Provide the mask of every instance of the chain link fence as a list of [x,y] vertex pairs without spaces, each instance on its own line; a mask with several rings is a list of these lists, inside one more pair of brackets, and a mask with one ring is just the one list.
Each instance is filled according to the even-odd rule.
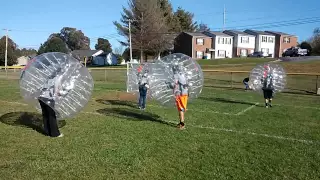
[[[249,76],[250,72],[244,71],[225,71],[211,70],[205,69],[204,74],[205,82],[204,87],[225,88],[244,89],[243,79]],[[320,74],[296,73],[288,73],[287,80],[287,84],[285,92],[300,94],[316,94],[320,86]],[[94,80],[94,81],[104,83],[102,82],[113,84],[121,84],[125,85],[127,81],[127,69],[124,67],[120,68],[89,68],[89,70]],[[6,71],[2,67],[0,70],[0,80],[7,80],[18,81],[20,76],[21,68],[11,68]]]

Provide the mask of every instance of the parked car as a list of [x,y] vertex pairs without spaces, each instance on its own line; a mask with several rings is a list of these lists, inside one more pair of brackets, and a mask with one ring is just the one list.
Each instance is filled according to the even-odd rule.
[[308,50],[306,49],[302,49],[298,47],[294,47],[286,49],[284,53],[281,55],[284,57],[288,56],[292,57],[299,56],[306,56],[308,54]]
[[266,53],[262,52],[253,52],[253,53],[248,55],[248,57],[267,57],[270,56]]

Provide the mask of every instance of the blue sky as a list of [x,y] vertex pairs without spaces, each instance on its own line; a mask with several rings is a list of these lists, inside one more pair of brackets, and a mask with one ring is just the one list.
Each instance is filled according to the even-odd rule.
[[[0,29],[6,28],[13,29],[8,35],[21,47],[38,48],[48,37],[52,33],[59,32],[61,28],[66,26],[73,27],[80,29],[91,39],[91,48],[93,48],[98,37],[105,36],[111,43],[113,48],[120,47],[118,40],[123,38],[117,34],[117,32],[112,22],[121,18],[122,6],[127,6],[127,0],[92,0],[88,1],[82,0],[73,1],[63,0],[57,0],[46,2],[39,0],[30,0],[26,1],[10,0],[1,3],[1,11],[2,17],[0,21]],[[262,24],[279,22],[279,27],[274,27],[274,24],[268,25],[268,28],[258,30],[275,30],[297,35],[300,41],[305,40],[311,36],[312,32],[315,27],[320,27],[320,20],[317,22],[313,22],[315,17],[320,17],[320,13],[317,9],[320,5],[320,0],[295,1],[292,4],[291,0],[269,0],[269,1],[255,0],[171,0],[172,4],[175,9],[180,6],[185,9],[194,13],[196,21],[206,23],[214,30],[221,30],[223,23],[223,7],[226,6],[226,27],[239,28],[245,28],[247,24],[260,28]],[[289,26],[288,22],[281,21],[295,20],[300,25]],[[5,31],[0,31],[0,36],[4,35]],[[302,20],[309,17],[308,21]]]

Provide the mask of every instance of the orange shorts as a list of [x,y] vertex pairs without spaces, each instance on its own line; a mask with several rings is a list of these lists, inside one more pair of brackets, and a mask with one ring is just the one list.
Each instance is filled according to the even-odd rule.
[[181,96],[177,96],[176,99],[176,103],[178,111],[180,111],[185,112],[187,107],[188,97],[187,95],[179,95]]

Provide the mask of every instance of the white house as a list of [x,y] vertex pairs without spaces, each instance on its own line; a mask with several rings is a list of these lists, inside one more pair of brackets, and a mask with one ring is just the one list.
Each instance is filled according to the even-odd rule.
[[93,57],[92,61],[92,65],[100,66],[111,65],[117,65],[118,63],[117,57],[112,53],[111,52],[109,53],[102,53],[97,55]]
[[17,59],[17,64],[13,65],[16,66],[25,66],[28,62],[30,59],[30,57],[28,56],[22,56],[18,58]]
[[243,31],[249,34],[254,35],[256,39],[255,47],[255,51],[263,52],[263,53],[267,54],[271,57],[274,57],[275,55],[275,36],[269,33],[263,31],[249,30],[247,30]]
[[213,59],[228,58],[232,58],[233,56],[233,36],[220,32],[213,31],[210,31],[206,32],[202,32],[208,36],[212,37],[212,47],[214,50],[215,51]]
[[223,33],[233,36],[233,56],[236,57],[247,57],[247,55],[253,53],[255,49],[255,36],[253,35],[248,34],[244,32],[233,30],[225,30],[227,31],[223,31]]

